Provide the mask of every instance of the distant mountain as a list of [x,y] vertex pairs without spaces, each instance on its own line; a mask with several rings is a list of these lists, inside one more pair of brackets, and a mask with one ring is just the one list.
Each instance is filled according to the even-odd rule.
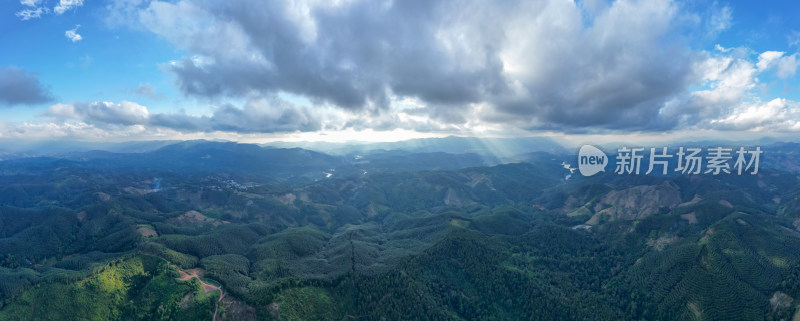
[[96,151],[69,154],[68,159],[82,162],[84,166],[102,169],[121,169],[143,171],[165,171],[183,173],[223,173],[278,178],[296,177],[313,174],[312,177],[323,177],[323,172],[345,165],[343,159],[317,152],[297,148],[289,149],[263,148],[257,145],[228,142],[188,141],[169,145],[144,153],[115,153]]
[[338,155],[361,154],[394,150],[417,153],[441,152],[455,154],[471,153],[503,159],[513,158],[517,154],[539,151],[554,153],[560,153],[565,152],[564,147],[553,139],[545,137],[496,138],[463,137],[455,136],[450,136],[442,138],[430,138],[412,139],[398,142],[378,143],[360,143],[356,142],[340,143],[318,142],[277,142],[266,144],[264,146],[283,147],[301,147]]
[[78,151],[43,157],[7,157],[5,161],[0,163],[0,169],[8,173],[24,172],[28,169],[38,171],[53,163],[52,168],[68,166],[101,170],[185,173],[221,173],[275,179],[292,179],[293,183],[308,182],[323,179],[376,172],[397,172],[427,170],[455,170],[463,168],[497,164],[501,162],[498,158],[473,153],[457,154],[441,152],[414,152],[398,150],[388,151],[375,151],[364,156],[358,155],[336,156],[296,147],[290,148],[263,147],[253,144],[242,144],[231,142],[216,142],[197,140],[174,143],[149,151],[138,153],[121,153],[101,150]]
[[98,150],[120,153],[140,153],[152,151],[168,145],[177,143],[179,141],[169,140],[151,140],[147,141],[111,142],[58,141],[0,141],[0,154],[4,154],[9,158],[52,156],[60,156],[71,153]]

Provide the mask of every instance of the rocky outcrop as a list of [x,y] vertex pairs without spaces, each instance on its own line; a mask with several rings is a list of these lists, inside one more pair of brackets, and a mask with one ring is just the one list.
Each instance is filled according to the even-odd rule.
[[657,213],[663,208],[673,209],[681,203],[679,187],[670,181],[666,181],[659,185],[645,185],[637,186],[621,190],[612,191],[606,194],[594,207],[595,214],[586,224],[594,225],[604,221],[608,221],[620,219],[629,220],[637,219],[649,216]]

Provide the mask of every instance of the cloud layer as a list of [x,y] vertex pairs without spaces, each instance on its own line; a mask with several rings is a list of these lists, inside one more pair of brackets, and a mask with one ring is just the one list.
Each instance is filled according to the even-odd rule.
[[[139,4],[132,19],[191,54],[164,67],[175,76],[177,86],[188,96],[214,99],[285,92],[309,98],[316,105],[327,105],[373,117],[380,114],[398,115],[392,100],[411,98],[422,102],[422,106],[407,113],[458,126],[477,123],[512,124],[520,128],[571,131],[601,130],[666,130],[695,125],[718,113],[719,104],[732,102],[751,90],[704,73],[716,63],[732,68],[721,73],[741,72],[737,62],[692,49],[683,30],[692,29],[711,38],[731,27],[733,10],[727,6],[715,7],[702,23],[696,16],[683,13],[680,5],[668,0],[639,1],[619,0],[609,4],[552,0],[492,2],[476,1],[266,1],[227,0],[189,1],[154,1]],[[793,77],[797,62],[796,54],[777,57],[763,68],[776,70],[780,77]],[[716,88],[705,92],[689,93],[686,88],[702,83]]]
[[244,133],[263,133],[305,131],[313,131],[321,129],[322,121],[317,114],[313,114],[306,109],[277,98],[270,99],[250,99],[241,108],[228,104],[216,108],[212,116],[196,116],[183,113],[150,113],[146,107],[133,102],[123,101],[119,103],[107,102],[75,102],[68,104],[55,104],[43,112],[42,116],[50,118],[57,122],[72,121],[79,121],[85,124],[101,127],[111,128],[123,126],[134,126],[158,128],[187,132],[213,132],[218,131]]
[[[429,1],[314,3],[230,1],[179,2],[173,3],[154,1],[139,12],[139,20],[147,28],[193,54],[166,67],[176,75],[179,87],[185,94],[204,97],[235,96],[252,93],[269,94],[282,91],[308,97],[317,103],[326,103],[350,110],[387,110],[392,96],[417,98],[425,102],[431,116],[462,123],[463,117],[455,117],[473,104],[489,103],[497,112],[514,116],[538,115],[539,121],[562,124],[623,126],[633,115],[611,120],[607,111],[621,109],[625,115],[649,112],[658,107],[658,100],[682,87],[690,63],[676,39],[669,39],[668,32],[675,10],[669,2],[641,3],[618,2],[594,18],[594,26],[587,27],[580,6],[564,1],[523,2],[506,5],[496,5],[483,2]],[[653,71],[652,60],[664,61]],[[203,24],[199,21],[217,21],[213,24]],[[599,93],[614,93],[602,98]]]
[[[785,82],[796,80],[800,59],[797,31],[787,35],[788,48],[755,52],[745,47],[709,49],[719,37],[736,25],[736,8],[714,2],[700,9],[690,3],[665,0],[628,0],[604,1],[524,0],[494,1],[471,0],[337,1],[299,0],[256,1],[252,0],[112,0],[105,7],[109,25],[131,27],[160,36],[176,47],[182,56],[161,66],[174,80],[184,102],[216,105],[208,115],[191,115],[184,112],[152,112],[136,102],[77,102],[56,104],[41,114],[56,121],[86,124],[100,128],[125,127],[191,132],[265,133],[353,129],[393,130],[402,129],[424,132],[456,132],[505,129],[567,133],[605,133],[656,132],[705,129],[719,130],[800,131],[799,103],[778,96],[763,79]],[[83,5],[83,0],[60,0],[49,9],[42,0],[20,0],[28,12],[17,14],[25,20],[50,12],[60,14]],[[149,83],[141,82],[137,88],[125,91],[163,103],[164,96]],[[81,40],[76,28],[64,34],[73,42]]]

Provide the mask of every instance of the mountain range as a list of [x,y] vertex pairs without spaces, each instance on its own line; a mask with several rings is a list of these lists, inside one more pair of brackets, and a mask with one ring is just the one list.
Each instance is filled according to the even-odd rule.
[[[349,148],[327,153],[302,148],[202,141],[155,143],[133,153],[114,150],[65,150],[33,157],[18,154],[0,161],[0,320],[55,320],[67,318],[98,320],[170,319],[261,320],[492,320],[496,319],[675,320],[788,320],[796,317],[800,295],[800,217],[799,144],[768,143],[757,175],[619,175],[610,170],[588,178],[572,173],[562,163],[576,163],[575,152],[548,141],[506,140],[512,152],[494,156],[488,144],[477,146],[477,139],[446,139]],[[443,151],[430,146],[451,146]]]

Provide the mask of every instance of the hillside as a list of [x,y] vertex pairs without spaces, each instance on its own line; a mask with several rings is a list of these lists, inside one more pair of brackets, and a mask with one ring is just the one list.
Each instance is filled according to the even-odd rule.
[[[369,162],[298,149],[278,149],[231,143],[188,142],[137,154],[88,152],[63,158],[22,158],[0,163],[0,320],[55,320],[69,314],[90,320],[177,319],[212,319],[216,308],[218,320],[340,320],[344,319],[435,320],[545,319],[552,320],[658,320],[789,320],[796,314],[800,295],[800,181],[782,167],[766,167],[753,176],[620,176],[612,174],[566,180],[561,161],[571,155],[532,154],[523,162],[484,166],[474,154],[421,154],[394,152],[405,166],[391,166],[385,152],[363,155]],[[204,282],[221,285],[225,297],[203,291],[200,282],[180,280],[178,269],[201,276]]]

